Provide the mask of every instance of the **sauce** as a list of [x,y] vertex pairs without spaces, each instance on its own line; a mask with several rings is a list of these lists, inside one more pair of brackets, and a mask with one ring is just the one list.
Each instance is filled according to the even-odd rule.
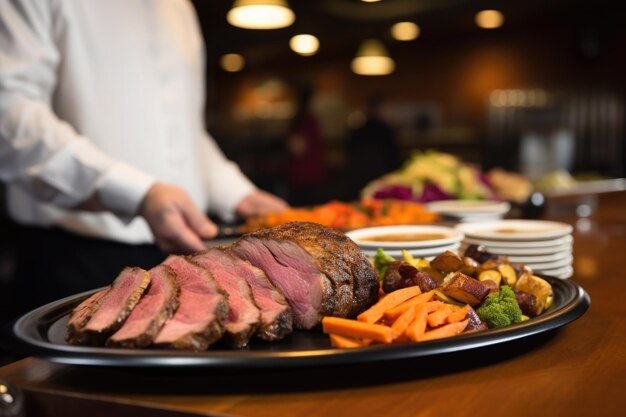
[[504,228],[500,228],[502,229],[497,229],[493,231],[496,233],[508,234],[523,233],[538,233],[550,231],[548,229],[544,230],[536,229],[520,229]]
[[397,233],[395,234],[388,234],[363,237],[357,240],[364,242],[401,242],[418,241],[437,240],[445,238],[449,236],[441,233]]

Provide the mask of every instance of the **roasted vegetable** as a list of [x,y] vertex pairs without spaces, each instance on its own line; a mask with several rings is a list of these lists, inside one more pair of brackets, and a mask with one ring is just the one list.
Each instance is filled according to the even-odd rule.
[[538,314],[537,311],[537,300],[535,295],[516,289],[514,290],[517,302],[521,309],[523,314],[529,317],[534,317]]
[[510,286],[501,286],[499,292],[491,294],[480,304],[476,311],[481,320],[487,324],[489,328],[497,328],[507,326],[522,321],[522,312],[518,304],[514,293]]
[[462,268],[464,264],[462,259],[458,255],[453,252],[449,251],[445,251],[439,255],[434,258],[430,263],[432,267],[444,273],[456,272]]
[[445,278],[443,284],[440,289],[444,294],[458,301],[471,305],[476,305],[482,302],[489,292],[489,288],[483,283],[460,272],[456,272]]
[[395,261],[395,259],[386,253],[382,248],[378,248],[376,255],[374,257],[373,262],[374,266],[378,273],[380,279],[382,279],[389,264]]
[[548,282],[541,278],[526,272],[518,280],[514,289],[532,294],[536,297],[536,310],[534,316],[541,314],[544,311],[551,306],[553,299],[553,291],[551,286]]
[[383,292],[388,293],[403,288],[418,285],[423,293],[435,288],[437,284],[427,273],[421,272],[415,267],[407,262],[403,261],[394,261],[388,265],[383,278]]
[[489,260],[497,257],[497,256],[487,251],[487,249],[483,245],[471,244],[466,248],[463,256],[471,258],[475,260],[479,263],[483,263]]

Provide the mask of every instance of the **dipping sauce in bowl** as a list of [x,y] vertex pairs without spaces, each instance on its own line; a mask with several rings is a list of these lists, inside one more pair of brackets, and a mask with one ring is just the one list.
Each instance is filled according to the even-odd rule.
[[449,245],[459,242],[464,238],[463,233],[450,227],[429,225],[398,225],[394,226],[385,226],[356,229],[348,232],[345,234],[361,247],[369,249],[373,248],[394,249],[402,248],[403,249],[433,247]]
[[444,239],[449,236],[441,233],[408,233],[404,234],[396,233],[391,234],[376,235],[370,236],[365,236],[358,239],[357,238],[357,242],[397,242],[420,241],[426,241]]

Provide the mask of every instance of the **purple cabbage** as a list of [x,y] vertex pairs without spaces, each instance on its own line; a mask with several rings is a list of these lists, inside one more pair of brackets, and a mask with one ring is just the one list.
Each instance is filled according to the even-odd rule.
[[416,200],[412,193],[412,189],[409,186],[393,185],[392,186],[388,186],[376,191],[373,196],[376,199],[393,199],[409,201],[414,201]]
[[430,183],[426,183],[423,188],[423,192],[418,201],[425,203],[433,201],[448,200],[453,199],[454,196],[447,193],[435,184]]

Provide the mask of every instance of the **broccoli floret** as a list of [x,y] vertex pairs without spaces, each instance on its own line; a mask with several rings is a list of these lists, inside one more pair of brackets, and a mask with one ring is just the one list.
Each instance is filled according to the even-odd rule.
[[511,324],[522,322],[522,313],[512,289],[508,286],[502,286],[499,292],[489,295],[476,310],[476,312],[482,321],[486,323],[489,328],[495,328],[507,326]]
[[374,266],[377,271],[379,275],[379,279],[382,279],[389,264],[395,261],[395,259],[386,253],[382,248],[378,248],[376,255],[374,257]]

